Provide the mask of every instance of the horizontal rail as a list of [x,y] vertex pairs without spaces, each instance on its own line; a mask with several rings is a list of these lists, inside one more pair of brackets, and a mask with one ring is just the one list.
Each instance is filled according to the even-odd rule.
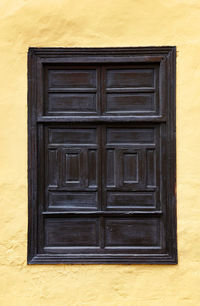
[[110,116],[39,116],[37,120],[38,123],[49,122],[95,122],[104,123],[121,122],[125,123],[146,122],[153,122],[151,123],[160,122],[166,122],[167,120],[165,116],[114,116],[108,115]]

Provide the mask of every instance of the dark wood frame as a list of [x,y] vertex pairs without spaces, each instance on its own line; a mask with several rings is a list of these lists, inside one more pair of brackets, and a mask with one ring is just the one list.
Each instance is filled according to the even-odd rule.
[[[175,117],[176,111],[175,101],[176,77],[176,47],[170,47],[166,47],[106,48],[30,48],[28,54],[28,264],[73,264],[77,263],[86,264],[168,264],[177,264],[177,259],[176,217],[176,121]],[[70,257],[64,254],[57,255],[43,254],[38,253],[37,245],[39,238],[37,232],[38,224],[37,192],[41,187],[37,185],[37,177],[39,169],[39,165],[37,159],[37,152],[43,150],[37,143],[37,133],[43,133],[39,123],[74,122],[82,122],[84,119],[79,116],[63,117],[65,116],[44,116],[42,112],[40,92],[42,91],[42,81],[38,87],[35,80],[42,80],[42,65],[50,63],[123,63],[155,63],[159,63],[164,68],[162,72],[164,76],[166,84],[166,91],[168,108],[167,117],[160,115],[154,115],[146,117],[142,116],[129,116],[123,119],[128,122],[166,122],[168,142],[167,149],[169,156],[170,166],[168,170],[167,185],[166,211],[167,219],[167,238],[169,245],[169,249],[167,254],[161,254],[144,256],[140,254],[136,256],[124,256],[119,258],[107,256],[92,256],[88,255],[82,256],[74,255]],[[115,118],[111,116],[87,116],[88,122],[119,122],[122,118],[119,116]],[[39,110],[40,115],[36,116],[36,103]],[[142,215],[142,212],[134,212],[134,215]],[[106,214],[112,215],[112,211]],[[72,214],[76,215],[76,211]]]

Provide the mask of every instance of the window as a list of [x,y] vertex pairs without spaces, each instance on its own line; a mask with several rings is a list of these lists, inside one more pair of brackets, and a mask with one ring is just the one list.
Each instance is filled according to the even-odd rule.
[[129,264],[133,263],[168,264],[177,264],[176,239],[176,209],[175,186],[176,178],[175,155],[175,69],[176,51],[175,47],[142,47],[138,48],[30,48],[28,62],[29,92],[28,97],[29,129],[29,225],[28,264],[73,263],[114,263]]

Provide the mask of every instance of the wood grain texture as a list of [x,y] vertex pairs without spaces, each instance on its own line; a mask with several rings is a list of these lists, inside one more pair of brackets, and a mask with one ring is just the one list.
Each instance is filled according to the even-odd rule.
[[175,47],[147,47],[143,48],[65,48],[29,48],[29,80],[28,108],[29,116],[29,223],[28,264],[71,263],[118,263],[173,264],[177,263],[176,229],[176,209],[175,186],[176,178],[175,153]]

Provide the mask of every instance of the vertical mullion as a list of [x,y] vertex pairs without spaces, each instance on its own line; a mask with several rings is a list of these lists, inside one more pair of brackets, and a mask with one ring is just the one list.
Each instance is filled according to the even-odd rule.
[[98,174],[98,206],[98,210],[102,210],[102,135],[101,126],[98,126],[97,131],[98,129],[98,164],[97,168]]
[[[103,165],[102,160],[102,154],[103,150],[102,143],[102,127],[100,124],[98,127],[98,134],[99,138],[98,147],[99,145],[98,159],[99,163],[98,168],[98,182],[99,188],[98,186],[99,200],[99,210],[102,210],[103,194],[103,178],[102,180],[103,174],[102,169]],[[98,86],[97,90],[98,94],[98,106],[99,104],[98,113],[100,115],[102,115],[102,67],[100,64],[97,69],[98,69]],[[101,242],[101,239],[100,240]]]
[[104,211],[106,208],[106,165],[106,138],[105,140],[106,127],[107,126],[103,125],[101,127],[101,139],[102,143],[101,158],[102,167],[101,173],[101,177],[102,191],[101,189],[102,197],[102,202],[101,209]]
[[[100,125],[98,128],[99,142],[99,157],[98,179],[99,177],[98,188],[99,205],[99,210],[104,210],[103,206],[104,200],[104,195],[103,191],[104,187],[104,172],[103,167],[104,169],[103,156],[104,152],[103,145],[103,126]],[[104,226],[104,218],[103,216],[99,216],[99,234],[100,248],[104,249],[104,231],[105,233]]]
[[[101,200],[101,210],[105,211],[106,195],[106,186],[105,181],[106,183],[106,141],[105,137],[106,133],[106,125],[104,124],[102,124],[100,128],[101,130]],[[101,74],[100,93],[101,113],[101,115],[103,115],[105,111],[106,96],[105,95],[105,68],[102,64],[101,69]]]
[[[101,208],[100,206],[101,211],[105,211],[105,179],[106,181],[105,175],[106,171],[105,170],[105,155],[106,157],[105,150],[105,130],[106,130],[104,125],[99,126],[100,132],[100,172],[101,192]],[[100,66],[100,85],[99,89],[100,101],[100,114],[101,116],[104,112],[104,97],[103,93],[104,89],[104,73],[103,75],[104,70],[103,66]],[[105,232],[105,225],[104,218],[102,215],[100,218],[100,247],[103,249],[105,245],[105,238],[104,240]]]

